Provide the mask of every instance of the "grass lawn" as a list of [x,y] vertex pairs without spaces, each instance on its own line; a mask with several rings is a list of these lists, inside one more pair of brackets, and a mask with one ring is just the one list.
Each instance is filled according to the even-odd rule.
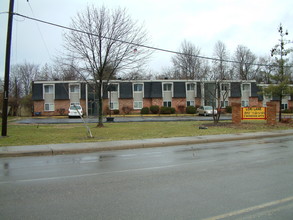
[[[273,126],[268,126],[263,122],[246,122],[238,126],[225,122],[220,122],[220,126],[213,126],[213,122],[197,122],[192,121],[188,122],[141,122],[119,123],[105,123],[105,127],[97,129],[96,124],[88,124],[94,137],[89,139],[87,136],[87,131],[83,124],[62,124],[40,125],[22,125],[11,122],[8,123],[8,137],[4,137],[0,138],[0,146],[33,145],[46,144],[69,143],[94,142],[101,141],[126,140],[156,138],[181,137],[186,136],[196,136],[218,134],[225,134],[262,131],[281,129],[293,129],[293,124],[284,124],[284,123]],[[207,129],[199,129],[199,126],[203,125],[209,128]]]

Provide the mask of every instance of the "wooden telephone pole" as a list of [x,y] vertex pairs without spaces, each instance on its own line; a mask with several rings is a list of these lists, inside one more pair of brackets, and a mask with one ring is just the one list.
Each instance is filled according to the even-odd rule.
[[10,0],[9,11],[8,24],[7,33],[6,52],[5,72],[4,81],[3,101],[2,118],[2,136],[7,136],[7,126],[8,106],[9,86],[10,62],[11,46],[12,32],[13,16],[14,0]]

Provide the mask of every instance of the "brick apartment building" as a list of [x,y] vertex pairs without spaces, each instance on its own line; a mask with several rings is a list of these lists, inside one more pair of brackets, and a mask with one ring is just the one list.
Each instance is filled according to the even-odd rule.
[[[108,91],[106,85],[104,85],[103,96],[103,111],[106,113],[107,109],[118,110],[122,114],[127,112],[138,113],[144,107],[149,107],[153,105],[174,107],[177,113],[189,106],[211,105],[220,103],[221,107],[224,108],[234,102],[239,103],[244,107],[249,106],[256,106],[260,107],[265,106],[268,101],[276,101],[277,106],[279,103],[278,97],[273,97],[268,95],[264,96],[259,94],[260,88],[267,85],[261,84],[257,85],[255,81],[251,80],[247,81],[222,81],[217,83],[213,81],[181,80],[114,80],[110,82],[112,91]],[[91,116],[98,114],[98,102],[96,93],[93,84],[88,82],[74,81],[34,81],[32,89],[32,96],[34,104],[34,115],[40,114],[49,116],[67,114],[69,106],[74,103],[79,104],[83,107],[85,115]],[[282,102],[282,108],[285,109],[293,108],[293,96],[285,96]],[[214,101],[219,99],[219,102]]]

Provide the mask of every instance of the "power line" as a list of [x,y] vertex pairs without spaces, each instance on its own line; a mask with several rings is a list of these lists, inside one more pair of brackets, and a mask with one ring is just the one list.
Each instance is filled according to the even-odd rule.
[[[197,55],[189,54],[176,51],[169,50],[151,46],[129,42],[123,40],[115,39],[105,36],[101,36],[96,34],[80,30],[72,28],[62,25],[42,20],[17,13],[14,13],[14,15],[22,17],[31,20],[49,25],[54,26],[59,28],[77,32],[93,36],[100,37],[104,38],[105,39],[116,41],[122,43],[133,45],[139,47],[147,48],[147,49],[159,51],[169,53],[181,55],[191,56],[194,57],[208,60],[224,62],[251,65],[257,66],[274,67],[278,67],[278,65],[267,64],[251,63],[243,63],[239,61],[222,59],[215,58]],[[286,67],[293,67],[293,66],[283,66]]]
[[[46,49],[46,51],[49,57],[51,58],[51,55],[46,43],[44,39],[43,35],[39,26],[37,22],[36,24],[37,28],[41,37],[43,43]],[[29,1],[27,1],[30,9],[32,13],[33,16],[35,16],[34,12]]]

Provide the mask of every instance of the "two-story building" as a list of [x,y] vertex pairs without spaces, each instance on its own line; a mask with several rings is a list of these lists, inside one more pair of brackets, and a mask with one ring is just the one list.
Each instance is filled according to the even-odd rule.
[[[139,113],[143,107],[149,107],[153,105],[173,107],[178,112],[188,106],[213,105],[220,105],[224,108],[234,102],[241,103],[242,107],[251,106],[265,106],[267,101],[271,98],[259,94],[260,87],[254,80],[246,81],[232,80],[218,82],[214,81],[182,80],[114,80],[110,82],[110,90],[108,85],[103,85],[103,110],[105,113],[107,109],[118,110],[122,114],[129,111]],[[32,90],[33,92],[34,112],[43,115],[54,115],[67,114],[69,106],[73,104],[80,104],[83,108],[85,114],[89,116],[98,114],[98,100],[94,83],[82,81],[34,81]],[[293,107],[293,99],[290,95],[283,100],[283,109]]]

